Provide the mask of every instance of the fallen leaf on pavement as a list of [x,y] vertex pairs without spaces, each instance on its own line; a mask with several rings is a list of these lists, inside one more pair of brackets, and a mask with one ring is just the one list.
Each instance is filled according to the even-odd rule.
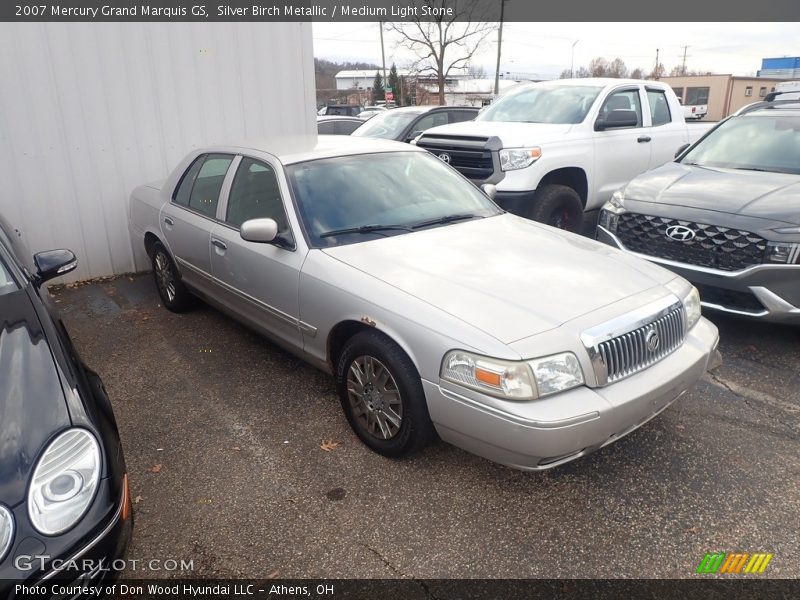
[[235,447],[231,448],[231,449],[236,452],[240,452],[241,450],[241,448],[239,447]]
[[336,442],[332,440],[324,440],[320,446],[321,449],[325,451],[329,452],[337,448],[339,444]]
[[142,496],[136,496],[134,499],[134,504],[137,504],[143,500]]
[[161,471],[162,467],[162,465],[161,464],[157,464],[152,467],[151,467],[150,471],[153,473],[158,473]]

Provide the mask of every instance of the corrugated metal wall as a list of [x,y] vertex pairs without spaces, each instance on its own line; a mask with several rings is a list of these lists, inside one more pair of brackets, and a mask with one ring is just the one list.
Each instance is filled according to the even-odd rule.
[[32,251],[68,246],[78,254],[80,266],[69,278],[75,280],[148,268],[139,243],[131,245],[127,225],[127,198],[135,185],[165,177],[190,149],[207,144],[270,135],[316,133],[315,94],[311,25],[304,23],[195,23],[0,24],[0,212],[21,231]]

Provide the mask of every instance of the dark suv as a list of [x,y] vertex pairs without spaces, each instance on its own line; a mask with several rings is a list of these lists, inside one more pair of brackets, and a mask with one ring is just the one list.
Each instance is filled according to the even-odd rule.
[[764,101],[747,106],[720,123],[692,146],[680,151],[675,161],[641,175],[617,192],[601,211],[597,236],[599,240],[667,267],[693,282],[699,290],[704,307],[733,314],[773,321],[800,324],[800,99],[797,94],[771,93]]
[[479,109],[475,107],[461,106],[410,106],[389,110],[376,115],[351,134],[357,136],[378,138],[409,142],[431,127],[472,120],[477,116]]

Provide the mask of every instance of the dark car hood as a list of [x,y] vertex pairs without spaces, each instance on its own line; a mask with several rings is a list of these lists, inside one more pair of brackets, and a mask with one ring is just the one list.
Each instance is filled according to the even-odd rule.
[[70,420],[60,378],[46,337],[36,312],[25,290],[0,295],[0,380],[0,501],[11,506],[23,501],[32,470],[41,450],[54,433],[70,425]]
[[689,166],[672,162],[639,176],[629,183],[625,190],[625,199],[709,210],[796,224],[800,224],[800,175]]

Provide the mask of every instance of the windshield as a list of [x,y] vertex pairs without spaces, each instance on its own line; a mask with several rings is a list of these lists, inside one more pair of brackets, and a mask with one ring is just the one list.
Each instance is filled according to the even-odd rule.
[[381,111],[356,130],[352,135],[388,139],[396,139],[403,131],[421,112],[411,111],[404,111],[400,112],[390,111]]
[[286,168],[299,214],[312,245],[322,247],[358,242],[439,225],[502,214],[501,210],[477,188],[437,158],[425,152],[393,152],[357,155],[317,160],[291,165]]
[[0,259],[0,295],[13,292],[19,289],[17,284],[6,267]]
[[477,116],[476,121],[526,122],[561,124],[577,124],[584,120],[602,87],[558,85],[538,85],[509,92],[502,96]]
[[770,111],[771,115],[763,113],[735,117],[723,123],[680,159],[680,163],[712,167],[800,174],[800,116],[781,115],[776,111]]

